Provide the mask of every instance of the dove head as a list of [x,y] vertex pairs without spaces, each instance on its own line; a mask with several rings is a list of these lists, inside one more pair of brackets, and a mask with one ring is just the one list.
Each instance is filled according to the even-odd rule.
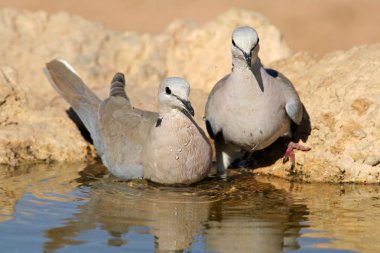
[[190,86],[188,82],[185,79],[177,77],[170,77],[163,80],[160,85],[159,90],[159,95],[158,93],[160,107],[166,107],[179,109],[185,111],[194,116],[194,110],[189,100]]
[[255,29],[247,26],[237,27],[233,32],[232,37],[232,43],[231,48],[233,59],[234,65],[238,64],[239,65],[248,66],[250,67],[254,61],[258,58],[259,44],[259,38],[257,33]]

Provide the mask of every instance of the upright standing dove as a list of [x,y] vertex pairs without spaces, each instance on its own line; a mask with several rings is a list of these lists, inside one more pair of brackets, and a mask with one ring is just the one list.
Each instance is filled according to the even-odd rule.
[[[258,56],[259,48],[259,36],[253,28],[244,26],[234,29],[232,36],[232,72],[217,83],[211,92],[206,105],[205,114],[206,126],[209,134],[214,140],[216,153],[218,174],[225,177],[230,164],[242,149],[252,152],[267,147],[280,137],[286,135],[291,136],[291,121],[299,126],[303,113],[303,107],[299,97],[291,82],[279,72],[266,70],[263,66]],[[294,157],[293,149],[309,150],[307,148],[290,141],[285,157],[289,157],[293,167]]]
[[124,90],[125,82],[123,74],[116,73],[111,83],[110,96],[102,102],[82,81],[71,66],[63,61],[53,60],[46,64],[46,72],[53,86],[57,91],[72,107],[78,115],[90,133],[98,153],[106,167],[116,176],[123,179],[130,179],[143,177],[162,184],[190,184],[201,180],[208,175],[211,164],[211,147],[204,133],[197,125],[192,118],[194,111],[188,98],[190,89],[188,82],[182,78],[174,77],[167,78],[161,82],[158,93],[159,107],[159,113],[150,112],[137,109],[132,106]]

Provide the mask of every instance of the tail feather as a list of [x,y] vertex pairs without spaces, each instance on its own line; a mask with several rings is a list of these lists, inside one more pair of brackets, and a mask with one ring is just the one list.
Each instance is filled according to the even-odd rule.
[[96,148],[99,149],[100,144],[98,140],[98,109],[101,101],[86,85],[81,79],[73,68],[66,62],[62,60],[58,60],[54,59],[46,64],[46,68],[44,70],[50,82],[57,92],[69,103],[80,118],[90,133]]
[[129,102],[129,99],[125,91],[125,81],[124,74],[117,72],[114,76],[111,83],[110,94],[110,96],[119,97],[123,97],[127,99]]

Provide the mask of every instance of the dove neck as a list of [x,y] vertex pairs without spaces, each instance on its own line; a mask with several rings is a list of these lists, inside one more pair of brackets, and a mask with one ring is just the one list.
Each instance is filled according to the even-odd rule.
[[254,75],[256,79],[261,78],[261,70],[263,67],[261,63],[261,61],[259,57],[254,58],[256,59],[252,59],[251,64],[251,66],[249,66],[246,62],[239,59],[235,59],[233,62],[233,67],[232,72],[238,72],[236,73],[246,72]]
[[159,105],[159,115],[161,116],[165,114],[171,113],[174,109],[175,110],[173,107],[167,104],[163,104]]
[[159,116],[162,117],[166,115],[174,114],[179,113],[179,109],[168,104],[161,104],[159,107]]
[[233,64],[232,73],[233,74],[241,75],[246,76],[248,77],[253,75],[255,79],[259,80],[260,79],[261,81],[261,71],[263,67],[263,65],[262,65],[259,57],[256,57],[256,59],[253,59],[251,63],[251,66],[247,65],[247,63],[242,61],[237,62]]
[[165,104],[161,104],[163,105],[160,105],[158,112],[160,118],[173,118],[173,117],[178,119],[189,118],[191,119],[192,117],[185,109],[174,107],[171,105]]

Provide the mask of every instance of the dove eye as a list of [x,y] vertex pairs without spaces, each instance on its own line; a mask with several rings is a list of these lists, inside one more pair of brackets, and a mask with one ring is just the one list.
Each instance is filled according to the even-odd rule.
[[236,45],[233,39],[232,40],[232,44],[235,48],[236,46]]
[[171,94],[171,89],[168,87],[166,87],[165,90],[166,94],[170,94],[169,95]]

